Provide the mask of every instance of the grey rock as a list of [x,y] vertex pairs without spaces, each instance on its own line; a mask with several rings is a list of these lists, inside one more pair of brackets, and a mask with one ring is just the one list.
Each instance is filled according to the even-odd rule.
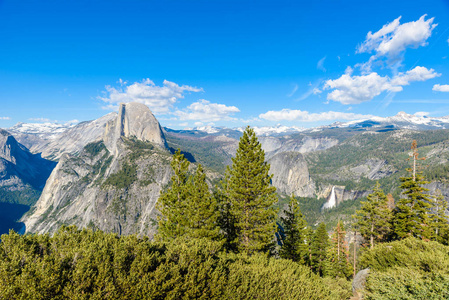
[[[79,153],[71,154],[62,154],[56,167],[51,174],[39,199],[32,211],[21,219],[25,224],[26,232],[54,232],[63,224],[76,225],[80,227],[88,226],[121,234],[127,234],[136,233],[150,236],[154,235],[156,215],[155,205],[162,189],[169,182],[171,174],[170,162],[171,156],[166,147],[166,142],[160,126],[147,106],[134,103],[121,104],[119,113],[113,118],[108,117],[107,122],[101,121],[103,132],[100,136],[105,140],[98,140],[99,153],[91,153],[83,147]],[[125,187],[119,185],[126,177],[132,178]],[[125,167],[135,170],[135,176],[123,171]],[[106,146],[101,148],[101,143]]]
[[273,186],[275,186],[279,192],[289,195],[293,194],[302,197],[313,197],[315,190],[315,185],[312,179],[310,178],[307,164],[302,154],[297,152],[284,152],[276,155],[269,159],[268,162],[270,165],[270,172],[273,176],[272,181]]
[[146,105],[139,103],[121,103],[117,117],[107,122],[103,135],[103,139],[107,148],[113,153],[117,155],[117,148],[116,143],[120,137],[134,137],[138,140],[151,142],[164,149],[168,149],[164,134],[159,123]]
[[352,289],[354,296],[358,296],[360,298],[358,299],[363,299],[363,291],[364,291],[367,278],[369,275],[370,270],[371,269],[367,268],[366,269],[360,270],[355,276],[352,283]]

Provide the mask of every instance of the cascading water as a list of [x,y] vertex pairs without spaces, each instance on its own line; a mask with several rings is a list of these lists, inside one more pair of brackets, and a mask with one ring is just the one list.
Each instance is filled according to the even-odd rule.
[[336,206],[335,188],[335,186],[333,186],[332,189],[331,194],[327,202],[323,205],[322,209],[328,209],[332,208]]

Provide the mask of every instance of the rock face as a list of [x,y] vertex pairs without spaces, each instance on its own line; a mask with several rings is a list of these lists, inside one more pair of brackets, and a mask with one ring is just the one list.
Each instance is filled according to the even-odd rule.
[[153,236],[156,220],[154,207],[162,189],[169,181],[171,174],[170,163],[171,155],[166,148],[166,142],[160,126],[147,106],[134,103],[120,105],[119,114],[113,119],[108,121],[104,127],[103,139],[88,144],[76,155],[64,154],[53,171],[37,203],[30,214],[23,218],[27,232],[54,232],[63,224],[72,224],[82,227],[91,227],[123,234],[138,233]]
[[18,143],[12,135],[5,131],[0,129],[0,186],[5,190],[13,191],[14,190],[22,190],[27,187],[37,190],[41,190],[44,186],[47,178],[54,167],[55,163],[41,158],[40,155],[34,155],[24,146]]
[[120,137],[135,137],[137,140],[150,142],[162,148],[168,148],[165,138],[159,123],[146,105],[139,103],[129,103],[125,104],[121,103],[119,109],[118,116],[114,119],[111,120],[106,124],[103,136],[104,143],[112,152],[116,152],[117,148],[115,144]]
[[29,145],[31,153],[41,153],[41,156],[45,158],[57,161],[64,153],[75,154],[81,152],[84,146],[90,143],[101,139],[105,129],[106,124],[117,117],[117,113],[111,113],[98,119],[91,121],[82,122],[72,127],[64,129],[60,127],[55,133],[49,132],[44,133],[36,132],[25,132],[21,131],[17,128],[11,128],[10,131],[17,137],[19,142]]
[[327,149],[332,147],[338,144],[338,140],[326,137],[320,138],[313,138],[305,135],[298,138],[280,137],[259,137],[259,140],[262,146],[262,148],[266,153],[267,159],[279,153],[288,152],[292,152],[304,153],[318,151]]
[[361,270],[355,275],[355,276],[352,283],[352,290],[355,297],[358,297],[358,299],[363,299],[363,296],[367,278],[368,278],[370,270],[369,268]]
[[301,197],[312,197],[315,192],[315,185],[309,175],[307,164],[301,153],[295,152],[284,152],[276,155],[267,161],[270,165],[270,174],[273,174],[272,184],[277,188],[278,192],[284,193],[288,195],[294,194]]
[[32,213],[24,219],[27,232],[54,232],[63,224],[72,224],[82,227],[90,227],[125,234],[139,233],[152,236],[154,232],[154,224],[156,219],[154,207],[159,196],[161,189],[169,182],[171,174],[169,153],[154,149],[149,142],[144,150],[140,144],[138,150],[131,141],[120,142],[116,143],[120,154],[116,156],[112,155],[101,142],[97,144],[101,150],[95,154],[90,153],[86,148],[80,155],[72,156],[67,154],[62,156],[59,163],[52,173],[45,188]]

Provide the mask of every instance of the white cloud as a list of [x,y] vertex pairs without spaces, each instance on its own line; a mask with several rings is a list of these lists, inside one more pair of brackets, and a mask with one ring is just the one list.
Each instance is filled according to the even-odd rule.
[[198,120],[204,122],[214,122],[222,120],[235,120],[230,115],[241,111],[237,107],[233,106],[227,106],[223,104],[214,103],[210,103],[209,101],[202,99],[189,105],[186,109],[182,110],[175,111],[174,114],[179,117],[180,120]]
[[433,30],[438,24],[433,24],[434,18],[432,18],[425,20],[426,15],[423,15],[416,21],[400,24],[401,17],[399,17],[392,22],[385,25],[378,31],[374,33],[368,32],[365,41],[357,48],[357,53],[369,53],[374,51],[375,53],[369,60],[367,63],[361,65],[362,69],[366,71],[370,71],[372,63],[378,58],[387,57],[389,66],[397,67],[403,61],[403,52],[408,48],[416,48],[427,45],[427,40],[431,35]]
[[0,117],[0,120],[11,120],[11,118],[9,117]]
[[287,109],[283,109],[279,111],[269,111],[263,114],[259,114],[259,118],[271,121],[294,121],[311,122],[320,121],[343,120],[347,120],[362,119],[371,118],[371,115],[366,115],[351,113],[328,111],[330,112],[314,113],[310,113],[307,111],[295,110]]
[[326,68],[324,66],[324,62],[326,58],[326,56],[325,56],[319,60],[317,64],[317,69],[322,71],[325,72],[326,72]]
[[178,99],[184,98],[184,92],[200,92],[204,89],[185,85],[181,86],[173,82],[165,80],[163,82],[163,86],[157,86],[148,78],[138,82],[128,85],[127,81],[119,80],[120,88],[115,88],[110,86],[106,86],[106,97],[100,97],[98,98],[109,104],[104,108],[111,109],[116,108],[119,103],[137,102],[145,104],[151,109],[153,113],[160,114],[168,113]]
[[346,105],[353,104],[357,104],[368,101],[379,95],[384,91],[393,92],[399,92],[403,90],[402,86],[408,85],[414,81],[423,81],[440,76],[441,74],[435,72],[435,70],[419,66],[415,67],[415,68],[404,73],[399,73],[392,78],[385,76],[380,76],[377,72],[372,72],[366,75],[356,76],[352,76],[350,71],[348,72],[337,79],[333,80],[327,80],[323,89],[332,89],[333,91],[327,94],[327,100],[332,100]]
[[428,112],[416,112],[414,115],[418,117],[422,117],[427,116],[431,113]]
[[394,85],[398,85],[402,86],[411,84],[410,83],[410,82],[419,81],[424,81],[437,77],[441,76],[441,74],[437,73],[436,73],[434,69],[428,69],[424,67],[418,66],[413,69],[408,71],[405,73],[399,73],[390,81]]
[[434,91],[445,92],[449,92],[449,85],[447,84],[445,85],[435,84],[432,89]]

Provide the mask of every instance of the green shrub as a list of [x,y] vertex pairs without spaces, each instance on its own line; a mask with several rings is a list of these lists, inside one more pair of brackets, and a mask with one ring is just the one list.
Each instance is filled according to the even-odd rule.
[[179,239],[171,243],[154,243],[145,238],[140,238],[134,235],[120,237],[115,234],[85,229],[81,231],[72,226],[68,227],[63,226],[52,237],[48,235],[19,235],[13,232],[1,236],[0,251],[0,299],[257,299],[336,299],[345,293],[336,294],[329,289],[322,279],[312,273],[309,269],[288,260],[270,258],[260,254],[249,257],[224,252],[222,243],[201,239],[183,240]]

